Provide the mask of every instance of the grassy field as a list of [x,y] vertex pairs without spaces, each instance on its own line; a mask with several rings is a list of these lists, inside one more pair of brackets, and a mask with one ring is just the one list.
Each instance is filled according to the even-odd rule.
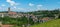
[[57,20],[52,20],[41,24],[30,26],[33,27],[60,27],[60,19],[55,19]]

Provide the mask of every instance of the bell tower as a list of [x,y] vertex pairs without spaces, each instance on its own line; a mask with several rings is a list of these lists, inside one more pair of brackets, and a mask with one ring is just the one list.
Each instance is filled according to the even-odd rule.
[[8,7],[8,14],[10,11],[10,7]]

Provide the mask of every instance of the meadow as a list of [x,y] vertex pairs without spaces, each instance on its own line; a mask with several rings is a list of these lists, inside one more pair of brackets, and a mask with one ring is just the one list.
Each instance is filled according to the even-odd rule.
[[54,19],[56,20],[52,20],[41,24],[35,25],[30,26],[32,27],[60,27],[60,19]]

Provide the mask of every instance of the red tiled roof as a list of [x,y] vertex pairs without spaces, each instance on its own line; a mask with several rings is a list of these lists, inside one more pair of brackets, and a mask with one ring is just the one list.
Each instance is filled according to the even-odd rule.
[[47,17],[45,18],[41,19],[43,20],[49,20],[49,18]]
[[12,15],[13,14],[18,14],[15,12],[11,12],[7,13]]
[[14,25],[1,25],[1,27],[12,27]]

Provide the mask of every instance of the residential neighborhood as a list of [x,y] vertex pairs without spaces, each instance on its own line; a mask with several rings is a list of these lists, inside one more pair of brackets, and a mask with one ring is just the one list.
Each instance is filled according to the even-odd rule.
[[0,0],[0,27],[60,27],[60,0]]

